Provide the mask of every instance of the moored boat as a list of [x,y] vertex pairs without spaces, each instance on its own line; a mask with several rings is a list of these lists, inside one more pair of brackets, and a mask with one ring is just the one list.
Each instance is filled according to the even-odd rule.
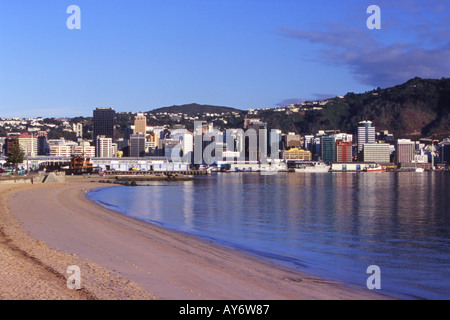
[[308,163],[301,166],[296,167],[294,170],[296,172],[302,173],[302,172],[306,173],[329,172],[331,168],[331,166],[325,164],[325,163],[320,162],[316,162],[314,163]]

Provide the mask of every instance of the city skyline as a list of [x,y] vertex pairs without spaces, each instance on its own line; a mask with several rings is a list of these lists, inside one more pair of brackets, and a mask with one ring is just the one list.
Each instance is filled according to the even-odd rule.
[[[117,111],[144,112],[160,107],[196,102],[202,104],[221,105],[240,109],[274,107],[307,100],[315,100],[399,84],[415,76],[437,78],[450,76],[448,62],[450,55],[448,39],[445,35],[449,26],[449,4],[441,1],[399,1],[394,4],[386,1],[351,1],[302,3],[298,1],[166,1],[161,3],[153,1],[116,2],[112,1],[50,1],[39,5],[31,1],[16,2],[0,0],[0,46],[9,49],[0,51],[0,111],[2,117],[58,117],[89,116],[93,107],[112,107]],[[365,11],[373,3],[381,8],[381,30],[369,30],[365,22],[371,16]],[[65,23],[70,16],[66,11],[71,4],[81,8],[81,30],[69,30]]]

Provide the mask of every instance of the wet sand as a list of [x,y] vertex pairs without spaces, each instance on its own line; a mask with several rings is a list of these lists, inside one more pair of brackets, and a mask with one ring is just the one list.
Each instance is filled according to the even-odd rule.
[[[354,287],[347,284],[311,276],[276,264],[245,253],[202,240],[194,236],[158,227],[104,208],[86,197],[86,192],[94,188],[117,186],[94,182],[94,178],[66,177],[66,183],[42,184],[0,185],[0,299],[112,299],[116,300],[133,299],[190,300],[194,299],[231,300],[354,299],[387,299],[391,298],[366,289]],[[81,290],[71,290],[67,288],[67,268],[71,265],[78,265],[81,271]]]

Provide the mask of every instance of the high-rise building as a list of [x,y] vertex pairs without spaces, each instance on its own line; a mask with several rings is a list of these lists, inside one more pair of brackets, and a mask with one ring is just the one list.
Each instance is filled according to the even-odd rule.
[[409,163],[413,161],[415,156],[415,143],[409,139],[398,139],[396,142],[396,162],[399,163]]
[[370,121],[362,121],[358,123],[358,128],[357,135],[358,133],[357,142],[357,147],[358,153],[362,151],[364,143],[365,144],[376,143],[375,138],[376,134],[375,131],[375,127],[372,126],[372,122]]
[[183,161],[190,163],[192,162],[194,149],[194,137],[192,133],[190,132],[186,132],[183,136],[183,138],[181,142],[182,143]]
[[37,154],[40,155],[48,155],[49,153],[49,149],[47,141],[48,137],[47,132],[45,131],[39,131],[37,135]]
[[267,123],[262,122],[258,121],[251,121],[250,124],[245,127],[246,131],[245,132],[245,159],[252,161],[267,161],[268,143]]
[[272,129],[269,133],[269,150],[268,150],[271,159],[279,159],[280,157],[281,152],[282,148],[282,131],[278,129]]
[[135,116],[134,127],[134,134],[146,134],[146,128],[147,124],[146,117],[143,113],[138,113],[136,117]]
[[107,137],[102,135],[98,136],[97,135],[96,144],[96,157],[105,158],[110,158],[115,156],[114,146],[113,145],[112,138]]
[[111,138],[113,141],[114,139],[115,111],[110,108],[97,108],[93,113],[93,140],[96,141],[98,136],[103,136],[106,138]]
[[322,136],[320,145],[321,147],[321,156],[322,160],[326,163],[331,163],[336,161],[335,157],[336,155],[336,151],[335,147],[336,147],[335,137],[333,136]]
[[129,152],[130,157],[143,157],[145,153],[146,141],[145,134],[140,133],[138,134],[134,134],[130,136],[130,154]]
[[342,163],[347,162],[352,162],[352,143],[353,142],[349,141],[338,140],[337,142],[336,140],[336,162]]

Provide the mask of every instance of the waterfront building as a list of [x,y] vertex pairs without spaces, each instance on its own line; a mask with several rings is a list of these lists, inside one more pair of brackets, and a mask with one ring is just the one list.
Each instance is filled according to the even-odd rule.
[[310,151],[299,149],[301,148],[291,148],[291,149],[283,151],[283,159],[287,160],[287,161],[291,160],[300,161],[311,161],[312,159],[312,155]]
[[112,140],[113,139],[102,135],[97,137],[96,142],[96,157],[104,158],[108,158],[113,157],[116,155],[117,151],[117,144],[113,144]]
[[385,143],[364,143],[363,146],[362,150],[363,156],[363,161],[365,162],[382,163],[390,163],[390,145]]
[[271,129],[269,133],[269,149],[268,151],[272,160],[276,159],[280,159],[280,153],[282,149],[282,131],[278,129]]
[[182,145],[183,160],[186,162],[191,163],[193,159],[194,145],[194,137],[192,133],[190,132],[186,132],[182,137],[180,141]]
[[362,121],[358,123],[357,137],[357,141],[358,153],[362,151],[363,147],[364,144],[368,144],[375,143],[375,138],[376,134],[375,131],[375,127],[373,126],[371,121]]
[[409,163],[414,161],[415,155],[415,151],[416,147],[414,142],[409,139],[397,139],[396,142],[396,163]]
[[129,156],[132,157],[143,157],[145,154],[146,143],[146,139],[145,134],[141,133],[136,133],[138,134],[132,134],[130,137],[130,151]]
[[[244,140],[245,144],[245,156],[246,160],[253,161],[263,161],[267,160],[268,133],[267,132],[267,123],[262,122],[258,121],[250,121],[245,128],[245,136]],[[248,120],[253,120],[252,118]]]
[[73,155],[83,157],[91,158],[95,157],[95,147],[91,145],[88,141],[80,141],[77,147],[75,145]]
[[165,147],[164,148],[164,156],[171,162],[180,162],[181,160],[181,144],[177,143],[178,144],[166,143]]
[[336,161],[336,141],[334,136],[327,136],[325,135],[321,137],[321,144],[320,142],[321,150],[321,157],[323,162],[327,163],[331,163]]
[[338,140],[337,142],[336,140],[336,162],[342,163],[345,162],[352,162],[353,157],[352,154],[352,143],[353,142],[349,141]]
[[49,148],[49,153],[50,157],[64,157],[68,158],[71,157],[72,153],[72,147],[69,145],[50,145]]
[[54,157],[69,157],[74,154],[75,150],[75,147],[79,145],[77,143],[72,141],[67,141],[62,137],[59,139],[50,139],[47,141],[49,149],[49,156]]

